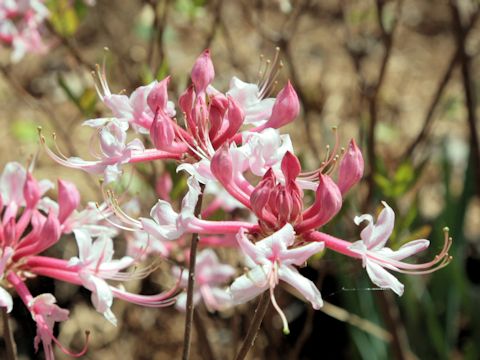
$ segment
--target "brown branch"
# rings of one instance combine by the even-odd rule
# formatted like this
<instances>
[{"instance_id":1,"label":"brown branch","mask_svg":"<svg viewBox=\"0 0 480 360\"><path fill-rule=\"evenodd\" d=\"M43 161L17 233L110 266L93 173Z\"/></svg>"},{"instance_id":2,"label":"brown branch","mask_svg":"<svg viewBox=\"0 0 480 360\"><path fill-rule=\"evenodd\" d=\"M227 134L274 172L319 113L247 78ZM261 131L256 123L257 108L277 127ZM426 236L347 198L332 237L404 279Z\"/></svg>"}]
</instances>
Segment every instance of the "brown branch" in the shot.
<instances>
[{"instance_id":1,"label":"brown branch","mask_svg":"<svg viewBox=\"0 0 480 360\"><path fill-rule=\"evenodd\" d=\"M262 322L267 310L270 303L270 295L269 291L265 291L261 296L256 308L246 336L242 345L235 359L236 360L243 360L253 346Z\"/></svg>"},{"instance_id":2,"label":"brown branch","mask_svg":"<svg viewBox=\"0 0 480 360\"><path fill-rule=\"evenodd\" d=\"M155 15L152 27L153 31L150 41L148 45L147 62L155 77L159 68L164 61L166 55L165 50L163 39L169 11L170 0L164 0L162 9L161 16L159 16L158 5L156 1L152 0L150 3L153 9ZM158 65L155 61L155 57L156 49L158 49Z\"/></svg>"},{"instance_id":3,"label":"brown branch","mask_svg":"<svg viewBox=\"0 0 480 360\"><path fill-rule=\"evenodd\" d=\"M88 71L92 71L94 68L93 64L91 64L86 60L73 42L68 38L59 33L51 22L47 20L45 23L47 28L61 43L69 52L79 65L84 66Z\"/></svg>"},{"instance_id":4,"label":"brown branch","mask_svg":"<svg viewBox=\"0 0 480 360\"><path fill-rule=\"evenodd\" d=\"M2 314L3 326L3 335L5 343L6 349L6 356L7 360L15 360L17 359L16 352L16 346L13 335L12 330L9 323L9 316L5 307L2 307L1 310Z\"/></svg>"},{"instance_id":5,"label":"brown branch","mask_svg":"<svg viewBox=\"0 0 480 360\"><path fill-rule=\"evenodd\" d=\"M466 29L462 24L460 13L457 4L454 0L450 0L450 6L452 13L454 30L460 53L461 72L465 98L465 103L467 110L467 120L470 132L470 144L472 152L474 165L474 174L476 179L480 178L480 144L478 136L476 109L476 97L473 79L471 72L471 58L466 49L466 39L467 33ZM480 185L478 181L476 183L476 190L477 196L480 196ZM478 9L477 11L475 16L478 16Z\"/></svg>"},{"instance_id":6,"label":"brown branch","mask_svg":"<svg viewBox=\"0 0 480 360\"><path fill-rule=\"evenodd\" d=\"M396 7L396 13L393 21L392 28L389 32L385 29L382 19L383 9L384 4L383 0L376 0L377 16L377 20L381 33L382 40L385 50L380 67L379 75L371 93L368 94L369 106L370 122L368 130L367 145L367 155L369 162L370 170L367 177L368 189L368 193L364 205L364 209L366 210L371 202L372 201L375 188L376 161L376 127L378 120L378 101L380 89L384 81L387 67L392 52L394 35L398 24L401 12L402 0L397 0Z\"/></svg>"},{"instance_id":7,"label":"brown branch","mask_svg":"<svg viewBox=\"0 0 480 360\"><path fill-rule=\"evenodd\" d=\"M197 246L199 241L199 237L198 233L193 233L191 240L190 254L189 261L189 272L187 290L186 313L183 350L182 360L188 360L190 355L191 343L192 325L194 310L193 296L195 281L195 270L196 264ZM194 216L196 217L200 216L203 199L203 195L205 184L200 184L200 193L194 212Z\"/></svg>"},{"instance_id":8,"label":"brown branch","mask_svg":"<svg viewBox=\"0 0 480 360\"><path fill-rule=\"evenodd\" d=\"M201 348L200 353L201 357L206 360L215 360L216 358L215 354L212 347L208 337L207 330L204 324L205 318L200 310L194 313L194 323L196 330L198 338L199 346ZM201 310L203 309L198 309Z\"/></svg>"},{"instance_id":9,"label":"brown branch","mask_svg":"<svg viewBox=\"0 0 480 360\"><path fill-rule=\"evenodd\" d=\"M439 102L455 68L460 58L461 52L461 44L457 44L457 47L449 62L432 98L424 120L422 129L402 156L400 157L401 159L411 157L416 148L425 140L432 126L434 118L434 112L439 103ZM479 17L480 11L477 10L468 24L465 28L464 33L464 38L468 35L470 31L475 25L476 21Z\"/></svg>"}]
</instances>

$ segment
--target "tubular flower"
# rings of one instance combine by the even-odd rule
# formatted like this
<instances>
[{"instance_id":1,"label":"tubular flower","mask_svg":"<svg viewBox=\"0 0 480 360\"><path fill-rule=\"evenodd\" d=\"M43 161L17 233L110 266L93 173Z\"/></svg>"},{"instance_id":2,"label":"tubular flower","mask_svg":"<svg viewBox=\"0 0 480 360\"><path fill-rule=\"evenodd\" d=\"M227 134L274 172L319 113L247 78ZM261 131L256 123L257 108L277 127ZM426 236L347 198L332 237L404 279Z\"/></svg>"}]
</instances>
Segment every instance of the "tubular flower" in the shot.
<instances>
[{"instance_id":1,"label":"tubular flower","mask_svg":"<svg viewBox=\"0 0 480 360\"><path fill-rule=\"evenodd\" d=\"M235 270L231 265L221 263L214 251L210 249L206 249L198 254L196 264L196 282L193 296L194 304L198 303L202 298L207 308L211 310L222 310L231 305L230 296L222 286L235 275ZM180 268L174 266L173 271L175 277L181 276L180 286L186 288L188 280L188 273L182 272ZM186 309L186 293L183 293L178 296L176 307L183 311Z\"/></svg>"},{"instance_id":2,"label":"tubular flower","mask_svg":"<svg viewBox=\"0 0 480 360\"><path fill-rule=\"evenodd\" d=\"M282 319L285 333L289 333L287 319L276 302L274 295L274 289L281 279L298 290L312 305L314 309L318 309L324 305L319 291L311 281L302 276L294 266L302 265L311 256L324 249L324 243L316 242L298 247L293 247L295 240L295 233L293 227L287 223L283 228L259 242L253 243L249 240L243 230L236 236L239 245L248 260L247 264L251 267L250 271L236 279L229 288L233 301L238 304L246 302L269 289L272 303Z\"/></svg>"},{"instance_id":3,"label":"tubular flower","mask_svg":"<svg viewBox=\"0 0 480 360\"><path fill-rule=\"evenodd\" d=\"M423 239L410 241L396 250L384 247L393 230L395 215L393 211L386 203L382 202L384 208L380 213L375 225L371 215L367 214L355 217L354 221L358 225L366 220L368 224L361 232L361 240L351 243L320 232L311 232L306 237L306 241L317 241L324 242L326 247L335 251L351 257L362 259L362 265L366 269L371 281L379 287L393 290L400 297L404 291L404 285L385 269L407 274L425 274L433 272L446 266L452 259L448 253L452 240L448 235L448 229L444 228L445 236L443 249L432 261L420 264L412 264L401 261L406 258L424 250L429 247L430 241Z\"/></svg>"}]
</instances>

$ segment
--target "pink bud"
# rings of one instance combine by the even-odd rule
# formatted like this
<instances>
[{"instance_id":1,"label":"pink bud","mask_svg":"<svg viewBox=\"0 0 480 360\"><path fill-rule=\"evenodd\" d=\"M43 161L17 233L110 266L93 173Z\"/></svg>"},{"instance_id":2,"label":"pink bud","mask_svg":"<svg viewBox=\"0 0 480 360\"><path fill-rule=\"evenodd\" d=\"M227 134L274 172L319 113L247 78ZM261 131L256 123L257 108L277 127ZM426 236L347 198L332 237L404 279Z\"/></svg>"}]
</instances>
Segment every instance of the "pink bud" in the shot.
<instances>
[{"instance_id":1,"label":"pink bud","mask_svg":"<svg viewBox=\"0 0 480 360\"><path fill-rule=\"evenodd\" d=\"M214 139L217 135L222 126L224 117L226 112L228 108L228 101L226 97L222 95L216 95L210 98L209 115L210 126L209 135L210 139Z\"/></svg>"},{"instance_id":2,"label":"pink bud","mask_svg":"<svg viewBox=\"0 0 480 360\"><path fill-rule=\"evenodd\" d=\"M252 209L255 214L259 219L264 220L264 215L266 208L275 189L275 185L276 181L275 176L271 168L269 168L265 174L262 179L257 185L253 191L250 197L250 201Z\"/></svg>"},{"instance_id":3,"label":"pink bud","mask_svg":"<svg viewBox=\"0 0 480 360\"><path fill-rule=\"evenodd\" d=\"M17 231L16 230L16 223L15 218L11 217L4 225L3 230L4 243L3 246L15 246L16 236Z\"/></svg>"},{"instance_id":4,"label":"pink bud","mask_svg":"<svg viewBox=\"0 0 480 360\"><path fill-rule=\"evenodd\" d=\"M178 102L179 106L183 113L187 114L188 115L191 113L193 105L195 98L195 93L192 85L191 84L179 98Z\"/></svg>"},{"instance_id":5,"label":"pink bud","mask_svg":"<svg viewBox=\"0 0 480 360\"><path fill-rule=\"evenodd\" d=\"M222 134L213 141L213 145L215 148L221 145L234 136L235 136L238 131L242 125L244 121L245 116L243 111L233 99L234 98L228 97L228 111L226 116L228 121L228 126Z\"/></svg>"},{"instance_id":6,"label":"pink bud","mask_svg":"<svg viewBox=\"0 0 480 360\"><path fill-rule=\"evenodd\" d=\"M47 249L55 244L59 239L61 234L61 230L59 221L54 214L51 210L46 220L38 237L38 242L34 253L39 253ZM64 189L67 190L67 188Z\"/></svg>"},{"instance_id":7,"label":"pink bud","mask_svg":"<svg viewBox=\"0 0 480 360\"><path fill-rule=\"evenodd\" d=\"M290 181L294 181L297 178L300 173L301 169L301 165L297 157L289 151L287 151L284 156L281 163L281 168L283 173L285 177L285 182L287 185Z\"/></svg>"},{"instance_id":8,"label":"pink bud","mask_svg":"<svg viewBox=\"0 0 480 360\"><path fill-rule=\"evenodd\" d=\"M262 128L279 128L291 122L298 116L300 108L299 101L298 97L289 80L286 85L278 94L276 100L272 109L272 113L269 120L265 124Z\"/></svg>"},{"instance_id":9,"label":"pink bud","mask_svg":"<svg viewBox=\"0 0 480 360\"><path fill-rule=\"evenodd\" d=\"M357 146L354 139L352 139L349 144L348 149L341 161L339 169L338 182L338 186L343 196L353 185L354 185L362 178L364 169L364 162L362 154L360 150Z\"/></svg>"},{"instance_id":10,"label":"pink bud","mask_svg":"<svg viewBox=\"0 0 480 360\"><path fill-rule=\"evenodd\" d=\"M154 114L159 110L163 110L167 107L168 95L167 88L170 81L170 76L168 76L156 84L154 86L150 92L147 98L147 103Z\"/></svg>"},{"instance_id":11,"label":"pink bud","mask_svg":"<svg viewBox=\"0 0 480 360\"><path fill-rule=\"evenodd\" d=\"M38 202L40 198L40 191L39 186L37 181L32 175L29 171L27 174L25 182L23 189L23 194L28 208L34 208Z\"/></svg>"},{"instance_id":12,"label":"pink bud","mask_svg":"<svg viewBox=\"0 0 480 360\"><path fill-rule=\"evenodd\" d=\"M314 204L303 213L303 220L295 230L297 234L320 227L327 223L332 217L336 215L341 208L342 204L342 197L340 191L335 183L328 175L320 174L318 187L316 191L316 196Z\"/></svg>"},{"instance_id":13,"label":"pink bud","mask_svg":"<svg viewBox=\"0 0 480 360\"><path fill-rule=\"evenodd\" d=\"M228 150L228 146L224 145L216 151L211 161L210 168L214 176L218 179L221 184L228 184L232 182L233 176L233 164Z\"/></svg>"},{"instance_id":14,"label":"pink bud","mask_svg":"<svg viewBox=\"0 0 480 360\"><path fill-rule=\"evenodd\" d=\"M58 198L59 210L58 219L60 223L64 223L66 220L77 207L80 201L80 195L75 185L67 181L59 180L58 181Z\"/></svg>"},{"instance_id":15,"label":"pink bud","mask_svg":"<svg viewBox=\"0 0 480 360\"><path fill-rule=\"evenodd\" d=\"M160 150L164 150L168 151L171 147L176 137L175 132L173 125L168 117L162 112L158 112L155 117L151 125L150 130L150 137L155 147Z\"/></svg>"},{"instance_id":16,"label":"pink bud","mask_svg":"<svg viewBox=\"0 0 480 360\"><path fill-rule=\"evenodd\" d=\"M197 93L203 93L206 89L209 84L213 81L215 74L213 64L210 57L210 52L207 48L196 60L191 72L191 78L194 85Z\"/></svg>"}]
</instances>

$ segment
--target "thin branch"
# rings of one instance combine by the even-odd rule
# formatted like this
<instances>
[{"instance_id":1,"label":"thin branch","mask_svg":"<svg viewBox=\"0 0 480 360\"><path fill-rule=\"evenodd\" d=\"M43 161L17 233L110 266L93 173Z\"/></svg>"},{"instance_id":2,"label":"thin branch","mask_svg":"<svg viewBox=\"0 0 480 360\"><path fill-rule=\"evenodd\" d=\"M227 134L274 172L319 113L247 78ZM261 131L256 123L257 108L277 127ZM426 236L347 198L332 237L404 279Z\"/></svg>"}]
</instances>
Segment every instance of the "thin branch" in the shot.
<instances>
[{"instance_id":1,"label":"thin branch","mask_svg":"<svg viewBox=\"0 0 480 360\"><path fill-rule=\"evenodd\" d=\"M183 353L182 360L188 360L190 355L191 343L192 325L194 309L193 296L195 281L195 271L196 263L197 247L199 240L199 236L197 232L192 235L191 242L189 264L189 272L187 290L186 315L184 336ZM203 199L203 194L205 185L201 184L200 187L201 191L194 212L194 216L198 217L200 215Z\"/></svg>"},{"instance_id":2,"label":"thin branch","mask_svg":"<svg viewBox=\"0 0 480 360\"><path fill-rule=\"evenodd\" d=\"M200 350L200 355L206 360L215 360L216 357L211 344L209 340L207 332L207 328L205 327L204 322L206 318L202 313L202 311L198 311L194 313L194 323L197 333ZM203 310L202 308L198 310Z\"/></svg>"},{"instance_id":3,"label":"thin branch","mask_svg":"<svg viewBox=\"0 0 480 360\"><path fill-rule=\"evenodd\" d=\"M436 89L429 106L424 120L422 129L415 139L400 158L406 158L411 157L416 148L425 140L432 126L434 118L434 112L439 103L445 89L460 58L462 44L458 44L454 54L452 55L447 67ZM474 26L479 16L480 12L479 10L477 10L470 21L470 23L465 27L464 36L466 37Z\"/></svg>"},{"instance_id":4,"label":"thin branch","mask_svg":"<svg viewBox=\"0 0 480 360\"><path fill-rule=\"evenodd\" d=\"M246 356L251 348L253 347L254 343L262 322L267 310L270 303L270 296L269 291L265 291L261 296L255 311L246 336L242 345L235 359L236 360L243 360Z\"/></svg>"},{"instance_id":5,"label":"thin branch","mask_svg":"<svg viewBox=\"0 0 480 360\"><path fill-rule=\"evenodd\" d=\"M381 31L382 39L385 49L384 55L381 62L379 74L376 83L373 87L372 93L368 95L369 101L369 106L370 122L368 131L367 154L370 166L370 171L367 177L368 189L368 193L365 201L364 208L367 208L373 198L375 186L376 162L376 127L378 120L378 100L380 88L381 88L385 78L387 66L392 53L394 35L398 24L401 12L402 0L397 0L394 21L393 19L392 29L388 32L385 28L382 20L383 8L384 4L383 0L377 0L376 3L378 24Z\"/></svg>"},{"instance_id":6,"label":"thin branch","mask_svg":"<svg viewBox=\"0 0 480 360\"><path fill-rule=\"evenodd\" d=\"M90 64L83 56L80 50L78 50L75 44L68 38L59 33L51 22L47 20L45 23L47 28L61 43L69 52L79 65L84 66L88 71L92 71L94 68L93 64Z\"/></svg>"},{"instance_id":7,"label":"thin branch","mask_svg":"<svg viewBox=\"0 0 480 360\"><path fill-rule=\"evenodd\" d=\"M152 70L155 77L159 68L164 61L166 55L165 50L163 39L168 17L170 1L168 0L164 0L161 15L159 14L157 2L153 0L150 3L153 9L155 15L153 25L152 24L153 32L148 47L147 62ZM158 49L158 65L155 61L155 57L156 49Z\"/></svg>"},{"instance_id":8,"label":"thin branch","mask_svg":"<svg viewBox=\"0 0 480 360\"><path fill-rule=\"evenodd\" d=\"M17 359L16 352L16 346L13 335L12 330L9 323L9 316L5 307L2 307L1 310L2 314L3 326L3 335L6 347L6 356L7 360L15 360Z\"/></svg>"},{"instance_id":9,"label":"thin branch","mask_svg":"<svg viewBox=\"0 0 480 360\"><path fill-rule=\"evenodd\" d=\"M476 178L480 178L480 144L478 136L476 109L476 97L472 74L471 73L471 58L466 49L466 39L467 33L466 29L462 24L460 13L457 4L454 0L450 0L450 6L451 8L456 39L460 50L460 56L461 70L465 99L465 103L467 110L467 120L470 132L470 145L473 153L474 171ZM477 196L480 196L480 185L477 180L476 187ZM478 16L478 10L476 16Z\"/></svg>"}]
</instances>

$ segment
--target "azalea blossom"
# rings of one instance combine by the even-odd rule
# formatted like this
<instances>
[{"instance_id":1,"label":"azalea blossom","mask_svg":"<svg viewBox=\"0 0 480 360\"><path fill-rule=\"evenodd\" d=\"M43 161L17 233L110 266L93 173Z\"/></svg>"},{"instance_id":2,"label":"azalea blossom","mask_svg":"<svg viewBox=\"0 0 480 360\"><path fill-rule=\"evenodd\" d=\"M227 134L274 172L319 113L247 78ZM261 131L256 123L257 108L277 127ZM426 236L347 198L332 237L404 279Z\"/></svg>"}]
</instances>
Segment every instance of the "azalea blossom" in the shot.
<instances>
[{"instance_id":1,"label":"azalea blossom","mask_svg":"<svg viewBox=\"0 0 480 360\"><path fill-rule=\"evenodd\" d=\"M49 14L43 0L3 0L0 4L0 43L12 48L11 60L14 62L20 61L26 53L41 53L45 52L47 48L42 39L41 33L43 32L43 23Z\"/></svg>"},{"instance_id":2,"label":"azalea blossom","mask_svg":"<svg viewBox=\"0 0 480 360\"><path fill-rule=\"evenodd\" d=\"M303 265L309 257L323 250L324 244L320 242L315 242L302 246L291 248L295 241L295 231L289 223L273 234L255 243L251 242L243 230L238 234L237 239L240 247L248 260L247 264L251 267L250 271L236 279L229 288L233 301L237 304L246 302L269 289L272 303L282 318L285 333L289 332L287 319L276 302L274 295L274 290L280 280L285 281L300 292L312 305L314 309L318 309L324 305L319 291L311 281L300 274L294 265Z\"/></svg>"},{"instance_id":3,"label":"azalea blossom","mask_svg":"<svg viewBox=\"0 0 480 360\"><path fill-rule=\"evenodd\" d=\"M362 259L362 266L366 269L371 281L379 287L393 290L400 297L404 291L404 285L386 269L407 274L427 274L444 267L452 260L448 253L452 241L448 234L448 229L444 228L445 234L444 246L441 251L432 261L419 264L412 264L401 261L428 248L430 243L428 240L422 239L410 241L402 246L397 250L393 250L385 245L392 233L394 225L395 215L393 211L386 203L382 202L384 208L380 213L375 224L370 213L355 217L354 221L358 225L366 221L367 225L360 234L361 240L351 243L320 232L308 233L307 240L324 242L326 247L348 256Z\"/></svg>"},{"instance_id":4,"label":"azalea blossom","mask_svg":"<svg viewBox=\"0 0 480 360\"><path fill-rule=\"evenodd\" d=\"M196 304L202 299L209 310L221 310L231 306L231 300L229 295L223 285L235 275L235 269L230 265L221 263L214 251L210 249L202 250L197 256L196 265L196 279L193 297L194 304ZM180 287L186 287L188 280L188 273L175 266L172 270L175 277L181 275ZM176 307L185 312L187 295L183 293L178 296Z\"/></svg>"},{"instance_id":5,"label":"azalea blossom","mask_svg":"<svg viewBox=\"0 0 480 360\"><path fill-rule=\"evenodd\" d=\"M114 297L145 306L159 307L173 304L175 300L176 288L161 294L147 296L132 294L109 285L106 280L122 281L145 276L152 270L148 267L129 273L121 271L135 262L134 258L126 257L119 260L113 260L113 242L107 234L116 234L116 231L99 234L105 226L97 222L105 219L97 214L93 217L90 211L77 211L81 197L73 183L58 180L58 202L48 198L43 194L54 185L47 181L38 181L32 176L31 169L27 170L17 163L8 163L0 176L0 279L3 285L11 285L12 291L0 286L0 306L11 312L13 304L11 291L19 295L26 307L31 311L33 319L37 325L37 334L34 343L37 349L41 341L47 359L53 359L52 342L55 342L66 354L76 355L61 346L53 334L53 326L55 322L67 320L68 311L59 308L51 294L41 294L34 298L31 294L26 284L29 278L37 276L44 276L78 285L83 285L92 291L92 299L94 306L112 322L116 320L109 307ZM70 261L44 256L43 252L58 243L63 234L75 233L81 254ZM92 236L100 236L94 243ZM86 348L80 354L85 353Z\"/></svg>"}]
</instances>

